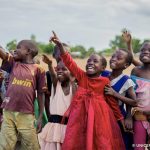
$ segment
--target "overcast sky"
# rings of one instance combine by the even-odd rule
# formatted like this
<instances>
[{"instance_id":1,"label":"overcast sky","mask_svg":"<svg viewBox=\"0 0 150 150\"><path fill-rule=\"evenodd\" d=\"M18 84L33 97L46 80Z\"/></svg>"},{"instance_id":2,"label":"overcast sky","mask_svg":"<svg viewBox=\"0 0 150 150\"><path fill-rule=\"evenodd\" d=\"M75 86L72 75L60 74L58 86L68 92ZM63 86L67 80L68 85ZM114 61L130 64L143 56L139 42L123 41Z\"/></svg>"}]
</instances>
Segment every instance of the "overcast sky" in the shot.
<instances>
[{"instance_id":1,"label":"overcast sky","mask_svg":"<svg viewBox=\"0 0 150 150\"><path fill-rule=\"evenodd\" d=\"M125 27L129 29L135 37L142 39L146 38L150 38L150 0L0 0L0 44L5 47L8 42L14 39L18 41L22 39L29 39L31 34L36 35L37 41L39 41L47 43L53 29L59 35L62 41L72 45L81 44L88 48L92 46L96 48L97 50L109 47L109 41L114 38L115 34L120 34L121 29Z\"/></svg>"}]
</instances>

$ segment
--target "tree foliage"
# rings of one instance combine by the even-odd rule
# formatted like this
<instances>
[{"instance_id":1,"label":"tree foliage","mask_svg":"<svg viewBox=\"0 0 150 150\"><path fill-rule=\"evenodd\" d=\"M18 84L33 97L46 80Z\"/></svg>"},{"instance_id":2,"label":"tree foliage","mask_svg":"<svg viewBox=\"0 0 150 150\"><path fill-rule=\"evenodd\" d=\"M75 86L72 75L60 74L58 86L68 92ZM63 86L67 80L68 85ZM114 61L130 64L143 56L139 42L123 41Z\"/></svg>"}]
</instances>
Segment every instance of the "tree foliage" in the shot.
<instances>
[{"instance_id":1,"label":"tree foliage","mask_svg":"<svg viewBox=\"0 0 150 150\"><path fill-rule=\"evenodd\" d=\"M10 42L6 44L6 48L8 51L13 50L17 49L16 48L17 42L17 40L14 40L10 41Z\"/></svg>"},{"instance_id":2,"label":"tree foliage","mask_svg":"<svg viewBox=\"0 0 150 150\"><path fill-rule=\"evenodd\" d=\"M116 36L115 37L113 40L111 40L109 45L112 50L112 53L115 49L120 48L127 48L126 44L122 38L122 36L118 35ZM140 48L142 44L141 45L141 40L137 38L132 38L132 47L135 53L139 52Z\"/></svg>"},{"instance_id":3,"label":"tree foliage","mask_svg":"<svg viewBox=\"0 0 150 150\"><path fill-rule=\"evenodd\" d=\"M101 54L102 53L106 55L110 55L118 48L127 48L126 44L125 43L122 38L122 36L118 35L117 34L114 38L114 39L111 40L109 44L109 48L104 49L103 51L100 51L97 53ZM36 37L36 36L32 34L30 38L32 40L37 43L37 47L38 46L41 53L45 53L50 54L53 52L54 46L53 44L49 43L46 44L46 43L37 42ZM81 54L81 58L83 58L87 57L93 53L96 52L94 48L95 47L91 47L88 49L87 50L84 46L80 45L75 45L77 46L73 46L69 49L71 49L71 52L80 52ZM150 42L150 39L145 39L142 43L140 39L136 38L132 38L132 46L135 53L139 52L140 50L141 45L142 47L143 42ZM8 43L7 42L6 49L10 50L14 50L16 49L17 41L18 40L13 40Z\"/></svg>"}]
</instances>

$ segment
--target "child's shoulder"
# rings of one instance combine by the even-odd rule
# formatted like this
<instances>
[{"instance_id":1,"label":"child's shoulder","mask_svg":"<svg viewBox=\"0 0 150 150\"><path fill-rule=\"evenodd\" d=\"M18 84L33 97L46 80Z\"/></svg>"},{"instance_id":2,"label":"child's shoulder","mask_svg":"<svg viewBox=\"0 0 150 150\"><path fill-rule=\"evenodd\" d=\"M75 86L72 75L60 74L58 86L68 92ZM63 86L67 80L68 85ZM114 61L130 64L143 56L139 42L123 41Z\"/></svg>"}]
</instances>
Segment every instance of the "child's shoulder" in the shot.
<instances>
[{"instance_id":1,"label":"child's shoulder","mask_svg":"<svg viewBox=\"0 0 150 150\"><path fill-rule=\"evenodd\" d=\"M137 76L141 73L142 69L142 66L136 66L138 67L134 67L131 72L131 75L136 75Z\"/></svg>"}]
</instances>

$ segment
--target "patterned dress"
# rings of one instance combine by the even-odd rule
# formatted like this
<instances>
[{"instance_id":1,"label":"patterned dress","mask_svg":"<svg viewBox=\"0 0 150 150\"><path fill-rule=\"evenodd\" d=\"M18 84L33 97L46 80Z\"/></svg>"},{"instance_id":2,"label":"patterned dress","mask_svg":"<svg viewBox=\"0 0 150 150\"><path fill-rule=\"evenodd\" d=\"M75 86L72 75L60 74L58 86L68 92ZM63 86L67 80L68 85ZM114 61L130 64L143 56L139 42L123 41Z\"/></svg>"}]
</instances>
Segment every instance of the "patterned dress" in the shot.
<instances>
[{"instance_id":1,"label":"patterned dress","mask_svg":"<svg viewBox=\"0 0 150 150\"><path fill-rule=\"evenodd\" d=\"M141 110L145 111L149 111L150 109L150 80L142 78L135 76L132 75L131 77L132 79L136 84L136 89L135 87L137 99L139 100L139 102L138 106ZM142 113L138 112L136 112L134 116L135 121L134 122L134 144L146 144L146 139L147 133L150 137L150 127L149 116L143 115ZM145 148L143 147L139 149L141 150ZM137 149L139 148L134 148Z\"/></svg>"}]
</instances>

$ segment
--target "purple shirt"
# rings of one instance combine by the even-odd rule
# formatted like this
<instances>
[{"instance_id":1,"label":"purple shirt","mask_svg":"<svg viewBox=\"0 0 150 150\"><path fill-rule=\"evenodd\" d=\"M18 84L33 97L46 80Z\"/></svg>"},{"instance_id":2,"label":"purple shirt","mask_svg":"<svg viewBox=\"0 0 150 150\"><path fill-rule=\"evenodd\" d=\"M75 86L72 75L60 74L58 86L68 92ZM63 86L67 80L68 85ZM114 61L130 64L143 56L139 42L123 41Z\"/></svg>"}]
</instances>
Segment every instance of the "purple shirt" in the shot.
<instances>
[{"instance_id":1,"label":"purple shirt","mask_svg":"<svg viewBox=\"0 0 150 150\"><path fill-rule=\"evenodd\" d=\"M8 61L3 62L7 64L2 66L8 66L2 68L6 71L9 69L11 69L10 75L8 88L6 94L6 96L4 100L5 106L4 104L4 109L12 111L14 111L26 113L32 113L33 115L34 109L34 102L36 95L36 89L38 93L43 93L46 87L45 80L45 72L43 68L42 68L37 64L26 64L18 62L15 62L11 56L10 56Z\"/></svg>"}]
</instances>

